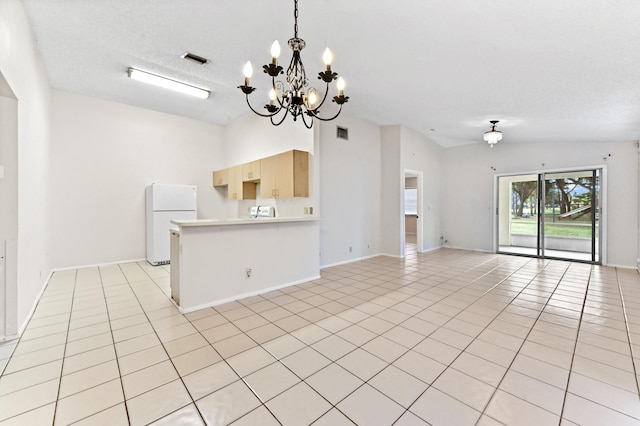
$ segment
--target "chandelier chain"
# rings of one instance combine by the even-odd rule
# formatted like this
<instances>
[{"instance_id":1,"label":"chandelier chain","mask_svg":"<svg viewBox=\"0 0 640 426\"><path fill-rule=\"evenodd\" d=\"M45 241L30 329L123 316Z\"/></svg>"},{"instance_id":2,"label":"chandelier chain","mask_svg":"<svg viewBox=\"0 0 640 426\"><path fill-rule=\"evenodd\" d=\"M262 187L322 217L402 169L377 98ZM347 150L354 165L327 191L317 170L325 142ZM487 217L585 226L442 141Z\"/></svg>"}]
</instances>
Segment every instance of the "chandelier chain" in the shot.
<instances>
[{"instance_id":1,"label":"chandelier chain","mask_svg":"<svg viewBox=\"0 0 640 426\"><path fill-rule=\"evenodd\" d=\"M294 37L297 38L298 38L298 0L295 0L294 15Z\"/></svg>"}]
</instances>

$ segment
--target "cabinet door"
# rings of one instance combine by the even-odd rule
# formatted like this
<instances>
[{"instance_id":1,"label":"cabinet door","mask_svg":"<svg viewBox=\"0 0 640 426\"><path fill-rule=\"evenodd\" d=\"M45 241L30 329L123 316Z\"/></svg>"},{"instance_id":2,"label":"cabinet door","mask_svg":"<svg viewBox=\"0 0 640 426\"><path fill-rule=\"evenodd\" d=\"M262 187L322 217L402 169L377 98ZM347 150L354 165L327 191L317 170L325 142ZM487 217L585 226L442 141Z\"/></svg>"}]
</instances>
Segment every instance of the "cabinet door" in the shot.
<instances>
[{"instance_id":1,"label":"cabinet door","mask_svg":"<svg viewBox=\"0 0 640 426\"><path fill-rule=\"evenodd\" d=\"M228 199L233 200L239 200L243 199L242 188L243 188L242 181L242 166L235 166L228 169Z\"/></svg>"},{"instance_id":2,"label":"cabinet door","mask_svg":"<svg viewBox=\"0 0 640 426\"><path fill-rule=\"evenodd\" d=\"M277 156L271 156L273 157L268 157L261 160L261 174L260 183L261 189L260 193L262 198L276 198L276 177L278 169L278 161Z\"/></svg>"},{"instance_id":3,"label":"cabinet door","mask_svg":"<svg viewBox=\"0 0 640 426\"><path fill-rule=\"evenodd\" d=\"M308 152L294 150L278 155L278 173L276 179L276 192L280 198L303 197L309 197L309 187Z\"/></svg>"},{"instance_id":4,"label":"cabinet door","mask_svg":"<svg viewBox=\"0 0 640 426\"><path fill-rule=\"evenodd\" d=\"M309 197L309 153L302 151L293 151L293 163L292 167L293 179L293 197Z\"/></svg>"},{"instance_id":5,"label":"cabinet door","mask_svg":"<svg viewBox=\"0 0 640 426\"><path fill-rule=\"evenodd\" d=\"M276 187L276 196L280 198L289 198L294 197L294 184L293 161L294 153L293 151L289 151L276 156L277 160Z\"/></svg>"},{"instance_id":6,"label":"cabinet door","mask_svg":"<svg viewBox=\"0 0 640 426\"><path fill-rule=\"evenodd\" d=\"M262 160L261 169L261 194L262 198L279 198L308 197L308 153L294 150L270 157Z\"/></svg>"},{"instance_id":7,"label":"cabinet door","mask_svg":"<svg viewBox=\"0 0 640 426\"><path fill-rule=\"evenodd\" d=\"M243 181L248 182L253 182L260 181L261 177L261 160L257 160L252 162L243 164L242 167L242 177Z\"/></svg>"},{"instance_id":8,"label":"cabinet door","mask_svg":"<svg viewBox=\"0 0 640 426\"><path fill-rule=\"evenodd\" d=\"M256 183L252 182L243 182L243 170L242 165L229 168L228 200L237 200L256 199Z\"/></svg>"},{"instance_id":9,"label":"cabinet door","mask_svg":"<svg viewBox=\"0 0 640 426\"><path fill-rule=\"evenodd\" d=\"M225 170L214 171L213 174L213 186L224 186L228 185L228 169L223 169Z\"/></svg>"}]
</instances>

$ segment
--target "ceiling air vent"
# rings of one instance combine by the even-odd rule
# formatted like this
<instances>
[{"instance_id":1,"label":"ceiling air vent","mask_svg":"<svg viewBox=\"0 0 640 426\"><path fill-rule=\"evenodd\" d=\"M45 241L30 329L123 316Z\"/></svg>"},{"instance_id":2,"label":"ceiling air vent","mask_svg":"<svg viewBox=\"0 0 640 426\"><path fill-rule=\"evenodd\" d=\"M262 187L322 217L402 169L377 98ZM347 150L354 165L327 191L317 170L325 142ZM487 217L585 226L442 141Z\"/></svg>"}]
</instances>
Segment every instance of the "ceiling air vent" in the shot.
<instances>
[{"instance_id":1,"label":"ceiling air vent","mask_svg":"<svg viewBox=\"0 0 640 426\"><path fill-rule=\"evenodd\" d=\"M198 64L203 65L207 64L209 61L208 59L192 53L188 52L184 54L183 53L182 58L193 62Z\"/></svg>"},{"instance_id":2,"label":"ceiling air vent","mask_svg":"<svg viewBox=\"0 0 640 426\"><path fill-rule=\"evenodd\" d=\"M348 129L343 127L338 126L336 127L337 131L336 134L337 138L341 139L348 140Z\"/></svg>"}]
</instances>

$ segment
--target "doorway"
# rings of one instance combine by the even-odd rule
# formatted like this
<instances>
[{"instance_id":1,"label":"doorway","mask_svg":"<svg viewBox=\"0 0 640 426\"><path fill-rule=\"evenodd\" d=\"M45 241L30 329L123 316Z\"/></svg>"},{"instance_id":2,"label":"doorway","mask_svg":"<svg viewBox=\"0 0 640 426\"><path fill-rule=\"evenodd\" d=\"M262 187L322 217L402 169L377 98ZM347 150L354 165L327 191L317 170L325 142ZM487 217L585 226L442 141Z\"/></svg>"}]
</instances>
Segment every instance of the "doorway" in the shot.
<instances>
[{"instance_id":1,"label":"doorway","mask_svg":"<svg viewBox=\"0 0 640 426\"><path fill-rule=\"evenodd\" d=\"M497 176L497 252L501 253L584 262L598 264L602 264L602 196L603 168L590 168L590 169L558 171L530 174Z\"/></svg>"},{"instance_id":2,"label":"doorway","mask_svg":"<svg viewBox=\"0 0 640 426\"><path fill-rule=\"evenodd\" d=\"M423 203L422 176L422 172L405 169L404 176L403 201L403 222L402 237L403 257L414 257L423 251L423 224L422 209Z\"/></svg>"},{"instance_id":3,"label":"doorway","mask_svg":"<svg viewBox=\"0 0 640 426\"><path fill-rule=\"evenodd\" d=\"M0 71L0 341L16 337L18 332L17 325L17 263L18 213L18 100Z\"/></svg>"}]
</instances>

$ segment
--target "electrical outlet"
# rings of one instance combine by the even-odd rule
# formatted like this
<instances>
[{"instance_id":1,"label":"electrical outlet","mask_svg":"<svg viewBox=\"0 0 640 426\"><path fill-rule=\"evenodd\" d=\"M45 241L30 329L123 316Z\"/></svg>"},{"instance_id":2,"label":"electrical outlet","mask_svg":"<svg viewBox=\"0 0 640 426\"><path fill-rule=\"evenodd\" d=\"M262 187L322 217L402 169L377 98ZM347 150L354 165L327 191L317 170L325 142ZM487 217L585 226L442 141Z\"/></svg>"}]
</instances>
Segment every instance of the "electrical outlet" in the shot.
<instances>
[{"instance_id":1,"label":"electrical outlet","mask_svg":"<svg viewBox=\"0 0 640 426\"><path fill-rule=\"evenodd\" d=\"M312 215L313 215L313 207L311 207L313 206L309 207L309 214Z\"/></svg>"},{"instance_id":2,"label":"electrical outlet","mask_svg":"<svg viewBox=\"0 0 640 426\"><path fill-rule=\"evenodd\" d=\"M250 268L246 268L245 273L246 271L246 277L249 278L251 277L252 273L252 269Z\"/></svg>"},{"instance_id":3,"label":"electrical outlet","mask_svg":"<svg viewBox=\"0 0 640 426\"><path fill-rule=\"evenodd\" d=\"M352 252L352 248L353 247L349 246L349 252Z\"/></svg>"},{"instance_id":4,"label":"electrical outlet","mask_svg":"<svg viewBox=\"0 0 640 426\"><path fill-rule=\"evenodd\" d=\"M307 215L309 214L309 209L308 207L304 207L304 214Z\"/></svg>"}]
</instances>

